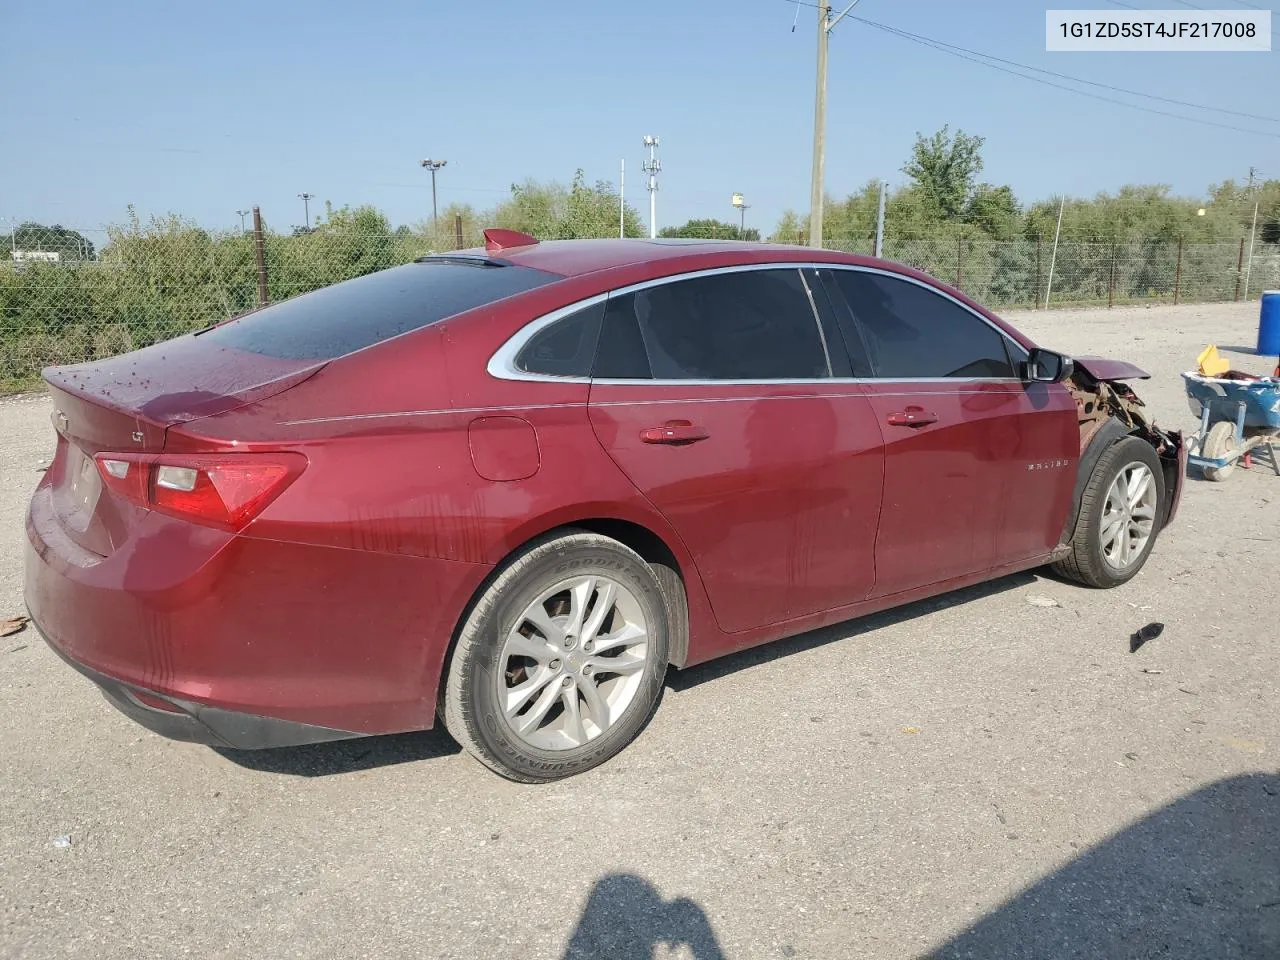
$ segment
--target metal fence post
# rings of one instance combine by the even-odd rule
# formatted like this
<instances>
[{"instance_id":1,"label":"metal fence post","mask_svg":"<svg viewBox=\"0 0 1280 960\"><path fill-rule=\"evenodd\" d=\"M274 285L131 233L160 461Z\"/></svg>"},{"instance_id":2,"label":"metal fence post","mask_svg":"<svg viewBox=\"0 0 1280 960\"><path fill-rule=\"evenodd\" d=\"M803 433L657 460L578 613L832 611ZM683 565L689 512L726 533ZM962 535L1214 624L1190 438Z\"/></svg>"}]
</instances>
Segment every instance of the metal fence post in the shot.
<instances>
[{"instance_id":1,"label":"metal fence post","mask_svg":"<svg viewBox=\"0 0 1280 960\"><path fill-rule=\"evenodd\" d=\"M1234 301L1239 302L1241 294L1241 285L1244 262L1244 248L1245 242L1243 237L1240 237L1239 250L1235 286Z\"/></svg>"},{"instance_id":2,"label":"metal fence post","mask_svg":"<svg viewBox=\"0 0 1280 960\"><path fill-rule=\"evenodd\" d=\"M1174 301L1174 305L1178 304L1180 299L1183 256L1183 238L1179 237L1177 248L1177 258L1175 278Z\"/></svg>"},{"instance_id":3,"label":"metal fence post","mask_svg":"<svg viewBox=\"0 0 1280 960\"><path fill-rule=\"evenodd\" d=\"M1117 248L1114 242L1111 246L1111 252L1108 291L1108 308L1113 307L1116 279L1116 270Z\"/></svg>"},{"instance_id":4,"label":"metal fence post","mask_svg":"<svg viewBox=\"0 0 1280 960\"><path fill-rule=\"evenodd\" d=\"M1035 309L1040 309L1040 299L1042 287L1042 237L1037 236L1036 241L1035 278L1034 301Z\"/></svg>"},{"instance_id":5,"label":"metal fence post","mask_svg":"<svg viewBox=\"0 0 1280 960\"><path fill-rule=\"evenodd\" d=\"M957 290L962 290L963 268L963 257L964 243L963 238L957 238L956 280L955 285Z\"/></svg>"},{"instance_id":6,"label":"metal fence post","mask_svg":"<svg viewBox=\"0 0 1280 960\"><path fill-rule=\"evenodd\" d=\"M455 214L454 223L456 249L464 249L463 225L461 214Z\"/></svg>"},{"instance_id":7,"label":"metal fence post","mask_svg":"<svg viewBox=\"0 0 1280 960\"><path fill-rule=\"evenodd\" d=\"M265 306L269 302L268 277L265 256L265 244L259 206L255 204L253 208L253 235L258 284L259 306Z\"/></svg>"}]
</instances>

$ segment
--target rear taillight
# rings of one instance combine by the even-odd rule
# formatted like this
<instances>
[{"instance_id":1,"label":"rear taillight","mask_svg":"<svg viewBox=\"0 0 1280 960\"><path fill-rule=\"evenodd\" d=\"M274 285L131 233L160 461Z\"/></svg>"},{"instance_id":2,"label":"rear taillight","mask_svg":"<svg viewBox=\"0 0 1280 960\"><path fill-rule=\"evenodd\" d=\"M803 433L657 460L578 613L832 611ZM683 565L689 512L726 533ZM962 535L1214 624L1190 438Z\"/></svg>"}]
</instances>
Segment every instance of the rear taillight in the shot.
<instances>
[{"instance_id":1,"label":"rear taillight","mask_svg":"<svg viewBox=\"0 0 1280 960\"><path fill-rule=\"evenodd\" d=\"M254 518L302 472L307 460L299 454L282 453L174 456L101 453L94 457L105 486L117 494L142 507L197 522L230 530L239 530Z\"/></svg>"}]
</instances>

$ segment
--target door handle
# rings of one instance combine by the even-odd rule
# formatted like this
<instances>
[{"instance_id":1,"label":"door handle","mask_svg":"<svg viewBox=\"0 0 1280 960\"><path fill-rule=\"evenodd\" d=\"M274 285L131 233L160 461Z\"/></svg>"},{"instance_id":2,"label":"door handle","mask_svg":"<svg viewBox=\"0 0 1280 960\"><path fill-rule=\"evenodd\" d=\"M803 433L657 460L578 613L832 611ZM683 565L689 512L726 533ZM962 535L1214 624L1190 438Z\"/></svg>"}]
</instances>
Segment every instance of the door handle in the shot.
<instances>
[{"instance_id":1,"label":"door handle","mask_svg":"<svg viewBox=\"0 0 1280 960\"><path fill-rule=\"evenodd\" d=\"M705 428L694 424L686 420L670 420L659 426L647 428L641 431L640 437L643 442L653 444L684 445L707 439L709 435Z\"/></svg>"},{"instance_id":2,"label":"door handle","mask_svg":"<svg viewBox=\"0 0 1280 960\"><path fill-rule=\"evenodd\" d=\"M938 422L938 418L936 413L929 412L920 407L914 406L908 406L905 411L892 413L887 416L886 420L889 425L915 428Z\"/></svg>"}]
</instances>

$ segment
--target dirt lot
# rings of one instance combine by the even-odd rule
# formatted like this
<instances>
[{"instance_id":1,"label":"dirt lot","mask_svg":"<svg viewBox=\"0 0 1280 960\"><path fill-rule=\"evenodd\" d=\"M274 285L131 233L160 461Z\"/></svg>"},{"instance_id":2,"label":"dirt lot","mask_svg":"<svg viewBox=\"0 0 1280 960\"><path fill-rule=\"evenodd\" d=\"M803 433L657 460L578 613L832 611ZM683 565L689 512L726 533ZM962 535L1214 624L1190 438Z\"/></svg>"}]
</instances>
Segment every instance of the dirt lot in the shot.
<instances>
[{"instance_id":1,"label":"dirt lot","mask_svg":"<svg viewBox=\"0 0 1280 960\"><path fill-rule=\"evenodd\" d=\"M1280 479L1255 468L1219 484L1190 480L1180 516L1135 582L1103 593L1028 574L792 640L672 676L656 720L616 762L567 783L531 788L500 781L436 732L236 757L161 739L132 726L29 632L0 640L0 949L3 957L627 957L1246 957L1280 957L1280 652L1275 605L1280 554ZM1132 358L1155 376L1139 388L1164 424L1193 427L1178 375L1207 341L1238 348L1253 342L1257 305L1054 312L1015 319L1048 347ZM0 617L22 612L22 513L52 436L46 399L0 400ZM1128 634L1152 620L1168 625L1162 637L1130 655ZM1244 347L1229 354L1240 368L1269 373L1269 364ZM1058 600L1056 609L1028 603L1038 593Z\"/></svg>"}]
</instances>

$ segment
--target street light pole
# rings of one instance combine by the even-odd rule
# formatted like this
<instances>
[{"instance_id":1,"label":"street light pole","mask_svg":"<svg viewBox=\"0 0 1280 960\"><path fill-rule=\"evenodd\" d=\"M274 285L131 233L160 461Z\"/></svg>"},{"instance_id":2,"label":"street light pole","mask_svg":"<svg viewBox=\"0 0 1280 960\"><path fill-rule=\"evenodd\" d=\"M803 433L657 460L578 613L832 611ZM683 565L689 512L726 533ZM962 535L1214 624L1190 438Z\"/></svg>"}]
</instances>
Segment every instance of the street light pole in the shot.
<instances>
[{"instance_id":1,"label":"street light pole","mask_svg":"<svg viewBox=\"0 0 1280 960\"><path fill-rule=\"evenodd\" d=\"M818 248L822 246L824 191L825 140L828 42L830 32L857 4L860 0L853 0L837 17L831 18L831 5L829 0L818 0L819 13L814 135L811 182L810 227L809 245Z\"/></svg>"},{"instance_id":2,"label":"street light pole","mask_svg":"<svg viewBox=\"0 0 1280 960\"><path fill-rule=\"evenodd\" d=\"M241 233L245 233L245 217L252 211L246 210L238 210L236 212L240 218L241 226Z\"/></svg>"},{"instance_id":3,"label":"street light pole","mask_svg":"<svg viewBox=\"0 0 1280 960\"><path fill-rule=\"evenodd\" d=\"M431 172L432 186L433 218L433 230L438 222L436 181L436 172L447 165L447 160L440 160L438 161L428 158L421 161L421 166Z\"/></svg>"},{"instance_id":4,"label":"street light pole","mask_svg":"<svg viewBox=\"0 0 1280 960\"><path fill-rule=\"evenodd\" d=\"M308 232L310 230L309 215L309 200L315 197L314 195L307 192L304 192L297 195L304 200L304 209L305 227Z\"/></svg>"}]
</instances>

